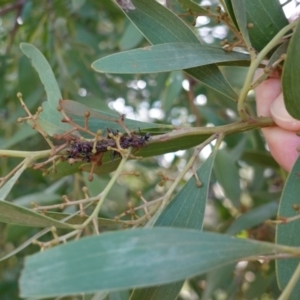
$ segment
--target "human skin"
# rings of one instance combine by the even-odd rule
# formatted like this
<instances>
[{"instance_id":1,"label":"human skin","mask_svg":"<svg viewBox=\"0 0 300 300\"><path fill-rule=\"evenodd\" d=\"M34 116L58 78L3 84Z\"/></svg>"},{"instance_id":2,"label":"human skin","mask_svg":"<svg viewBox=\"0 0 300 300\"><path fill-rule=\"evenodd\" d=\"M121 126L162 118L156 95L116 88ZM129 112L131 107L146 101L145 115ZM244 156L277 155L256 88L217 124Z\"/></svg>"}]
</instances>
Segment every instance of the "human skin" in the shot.
<instances>
[{"instance_id":1,"label":"human skin","mask_svg":"<svg viewBox=\"0 0 300 300\"><path fill-rule=\"evenodd\" d=\"M281 86L281 82L279 76L275 75L266 80L255 89L257 108L257 112L258 116L272 117L277 126L262 129L263 135L264 135L271 153L274 158L284 170L290 171L299 154L296 148L300 146L300 137L295 134L300 131L300 122L289 115L285 108Z\"/></svg>"}]
</instances>

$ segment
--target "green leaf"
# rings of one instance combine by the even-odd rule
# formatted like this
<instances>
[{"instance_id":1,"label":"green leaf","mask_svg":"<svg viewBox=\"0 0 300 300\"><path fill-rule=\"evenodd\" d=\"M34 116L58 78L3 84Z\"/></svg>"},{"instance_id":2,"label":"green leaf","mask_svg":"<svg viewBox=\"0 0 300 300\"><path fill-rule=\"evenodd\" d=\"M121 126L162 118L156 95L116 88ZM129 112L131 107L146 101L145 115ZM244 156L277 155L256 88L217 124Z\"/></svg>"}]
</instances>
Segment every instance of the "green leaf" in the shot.
<instances>
[{"instance_id":1,"label":"green leaf","mask_svg":"<svg viewBox=\"0 0 300 300\"><path fill-rule=\"evenodd\" d=\"M30 207L32 202L33 202L38 205L46 205L50 203L56 203L60 201L61 201L61 197L62 196L57 193L47 193L43 192L37 192L25 195L20 197L13 200L13 204L25 207Z\"/></svg>"},{"instance_id":2,"label":"green leaf","mask_svg":"<svg viewBox=\"0 0 300 300\"><path fill-rule=\"evenodd\" d=\"M37 132L31 128L27 126L22 126L13 136L6 140L5 141L5 142L1 144L1 149L6 149L10 148L16 144L20 143L20 142L25 140L34 135L38 133Z\"/></svg>"},{"instance_id":3,"label":"green leaf","mask_svg":"<svg viewBox=\"0 0 300 300\"><path fill-rule=\"evenodd\" d=\"M227 295L228 299L233 299L235 298L230 298L228 294L228 289L232 290L232 285L234 284L238 284L238 281L234 279L232 275L228 276L230 274L234 274L234 272L236 268L236 263L226 265L222 267L212 271L207 274L205 288L202 295L201 300L206 300L215 299L214 294L216 290L220 290L224 291Z\"/></svg>"},{"instance_id":4,"label":"green leaf","mask_svg":"<svg viewBox=\"0 0 300 300\"><path fill-rule=\"evenodd\" d=\"M300 165L300 158L299 156L291 171L288 177L283 190L279 205L278 216L283 218L287 218L299 215L299 213L293 209L294 205L299 205L300 185L300 179L299 175ZM278 224L276 227L276 243L281 244L300 247L299 231L300 233L300 223L299 219L290 223L282 224ZM277 272L277 279L279 287L282 289L286 286L295 270L300 260L295 258L290 260L276 260ZM295 287L292 294L290 299L297 299L300 293L300 282L298 282Z\"/></svg>"},{"instance_id":5,"label":"green leaf","mask_svg":"<svg viewBox=\"0 0 300 300\"><path fill-rule=\"evenodd\" d=\"M204 84L227 97L235 101L236 101L238 97L237 96L228 82L220 71L217 65L206 65L208 66L204 66L193 68L191 68L187 70L184 71L196 79L200 81Z\"/></svg>"},{"instance_id":6,"label":"green leaf","mask_svg":"<svg viewBox=\"0 0 300 300\"><path fill-rule=\"evenodd\" d=\"M267 67L271 66L271 65L279 59L280 59L283 54L286 54L289 44L290 40L287 40L278 47L274 52L270 58L267 64ZM268 74L265 75L268 76Z\"/></svg>"},{"instance_id":7,"label":"green leaf","mask_svg":"<svg viewBox=\"0 0 300 300\"><path fill-rule=\"evenodd\" d=\"M123 74L154 73L172 71L184 69L227 61L249 60L249 55L235 52L225 52L222 48L199 44L200 43L191 43L178 42L174 43L168 43L137 49L127 51L110 55L96 61L92 65L92 67L95 71L105 73L125 73Z\"/></svg>"},{"instance_id":8,"label":"green leaf","mask_svg":"<svg viewBox=\"0 0 300 300\"><path fill-rule=\"evenodd\" d=\"M204 135L194 134L196 135L191 135L180 137L167 141L158 140L153 138L153 141L149 141L151 142L147 145L147 147L142 148L138 151L135 154L139 156L146 157L160 155L165 153L174 152L181 150L189 149L190 148L198 145L207 139L210 135L211 134L202 134Z\"/></svg>"},{"instance_id":9,"label":"green leaf","mask_svg":"<svg viewBox=\"0 0 300 300\"><path fill-rule=\"evenodd\" d=\"M31 60L33 66L39 74L40 79L44 86L47 96L48 102L51 107L55 109L57 108L58 102L62 97L61 93L56 80L53 72L49 64L41 52L37 48L30 44L25 43L21 43L20 48L25 55Z\"/></svg>"},{"instance_id":10,"label":"green leaf","mask_svg":"<svg viewBox=\"0 0 300 300\"><path fill-rule=\"evenodd\" d=\"M129 23L126 28L122 37L120 41L119 46L121 50L128 50L133 48L137 46L141 43L144 38L143 36L137 28L131 23Z\"/></svg>"},{"instance_id":11,"label":"green leaf","mask_svg":"<svg viewBox=\"0 0 300 300\"><path fill-rule=\"evenodd\" d=\"M201 166L197 171L197 174L202 183L202 187L197 187L195 179L193 175L163 212L156 222L154 226L166 226L196 229L200 230L202 229L205 210L206 205L211 174L216 152L213 152L210 156ZM142 289L135 290L131 296L130 300L137 300L141 299L145 300L149 299L153 300L158 299L171 300L176 299L183 285L184 281L180 281L175 283Z\"/></svg>"},{"instance_id":12,"label":"green leaf","mask_svg":"<svg viewBox=\"0 0 300 300\"><path fill-rule=\"evenodd\" d=\"M39 75L41 81L44 86L47 96L47 102L43 103L43 112L39 115L38 122L47 133L51 136L56 133L61 133L66 131L70 129L69 124L63 123L61 122L62 116L57 110L59 100L62 99L62 96L56 80L52 70L49 64L46 59L43 55L37 48L30 44L25 43L21 43L20 47L22 51L31 61L33 66Z\"/></svg>"},{"instance_id":13,"label":"green leaf","mask_svg":"<svg viewBox=\"0 0 300 300\"><path fill-rule=\"evenodd\" d=\"M141 32L149 42L153 45L168 43L182 42L191 43L199 43L198 39L191 29L176 15L165 7L161 5L154 0L132 0L133 5L135 6L135 10L128 10L128 12L124 12L130 20ZM234 100L237 98L236 94L221 72L216 64L184 70L189 74L204 84Z\"/></svg>"},{"instance_id":14,"label":"green leaf","mask_svg":"<svg viewBox=\"0 0 300 300\"><path fill-rule=\"evenodd\" d=\"M104 233L100 235L80 239L33 255L27 258L20 280L21 297L47 298L62 295L120 290L136 287L148 286L173 282L204 273L214 268L251 256L272 253L277 250L290 250L283 247L277 246L273 244L235 238L224 235L199 232L198 230L173 228L148 228Z\"/></svg>"},{"instance_id":15,"label":"green leaf","mask_svg":"<svg viewBox=\"0 0 300 300\"><path fill-rule=\"evenodd\" d=\"M282 87L285 105L287 110L291 116L299 120L300 120L300 104L299 99L300 89L299 85L300 75L300 57L298 53L300 45L300 23L298 22L289 44L287 52L287 57L284 64L283 68L282 81Z\"/></svg>"},{"instance_id":16,"label":"green leaf","mask_svg":"<svg viewBox=\"0 0 300 300\"><path fill-rule=\"evenodd\" d=\"M261 151L253 150L247 150L242 153L241 158L243 160L250 164L257 164L262 166L274 168L278 168L278 164L275 160L269 153Z\"/></svg>"},{"instance_id":17,"label":"green leaf","mask_svg":"<svg viewBox=\"0 0 300 300\"><path fill-rule=\"evenodd\" d=\"M181 5L183 9L196 14L198 15L196 16L201 15L209 15L209 12L204 8L200 6L194 2L190 0L178 0L178 1Z\"/></svg>"},{"instance_id":18,"label":"green leaf","mask_svg":"<svg viewBox=\"0 0 300 300\"><path fill-rule=\"evenodd\" d=\"M88 218L88 216L85 216L75 215L71 218L68 218L70 216L69 214L54 212L46 212L45 215L55 220L60 221L67 218L68 220L65 222L69 224L76 225L84 223ZM100 232L104 231L111 230L121 229L122 226L124 226L124 222L115 220L113 219L101 218L97 218L98 225L99 229Z\"/></svg>"},{"instance_id":19,"label":"green leaf","mask_svg":"<svg viewBox=\"0 0 300 300\"><path fill-rule=\"evenodd\" d=\"M80 171L89 172L90 172L92 165L91 163L76 163L72 164L72 165L65 161L66 162L58 162L56 166L56 171L52 173L53 167L50 167L49 171L49 175L51 179L56 179L73 174ZM107 174L112 172L116 170L120 162L119 158L112 160L111 155L111 153L107 152L105 154L100 167L96 166L94 172L94 174L101 175Z\"/></svg>"},{"instance_id":20,"label":"green leaf","mask_svg":"<svg viewBox=\"0 0 300 300\"><path fill-rule=\"evenodd\" d=\"M76 215L71 216L68 214L53 212L47 212L44 214L54 220L63 221L63 219L66 223L71 224L77 225L82 223L87 220L88 216L84 216ZM27 247L35 240L41 237L51 230L51 228L47 227L28 239L23 243L4 256L0 257L0 262L5 260L15 255ZM110 219L99 218L97 219L100 232L103 231L121 229L121 226L125 224L121 221L112 220ZM26 228L22 224L22 229ZM18 229L18 233L20 234L20 229ZM56 222L56 227L59 227ZM10 226L16 226L15 224ZM21 233L22 235L22 230Z\"/></svg>"},{"instance_id":21,"label":"green leaf","mask_svg":"<svg viewBox=\"0 0 300 300\"><path fill-rule=\"evenodd\" d=\"M162 5L157 2L153 0L132 0L131 2L133 3L136 9L134 10L130 10L125 13L128 18L141 32L150 43L154 45L159 44L176 42L199 43L197 36L193 32L179 17Z\"/></svg>"},{"instance_id":22,"label":"green leaf","mask_svg":"<svg viewBox=\"0 0 300 300\"><path fill-rule=\"evenodd\" d=\"M214 153L210 155L196 172L203 186L199 187L196 184L196 180L193 175L167 207L155 224L155 226L168 226L186 228L196 229L201 230L203 222L211 174L212 169L215 158L215 154Z\"/></svg>"},{"instance_id":23,"label":"green leaf","mask_svg":"<svg viewBox=\"0 0 300 300\"><path fill-rule=\"evenodd\" d=\"M238 233L243 230L246 230L253 227L258 225L269 219L273 218L276 215L278 207L278 203L274 201L273 201L255 208L243 214L236 219L230 226L226 231L227 234L231 234L233 235Z\"/></svg>"},{"instance_id":24,"label":"green leaf","mask_svg":"<svg viewBox=\"0 0 300 300\"><path fill-rule=\"evenodd\" d=\"M118 130L124 133L124 130L120 124L116 121L120 121L121 116L114 112L109 113L93 109L81 103L71 100L62 100L60 104L67 116L71 118L74 123L83 127L85 126L85 120L84 115L87 111L90 116L88 120L88 126L90 131L97 132L100 128L100 130L104 131L108 128L112 130ZM125 118L124 123L128 129L137 131L147 129L147 133L148 132L151 133L148 129L154 129L154 132L158 133L162 133L170 131L173 127L172 125L164 124L158 124L133 120Z\"/></svg>"},{"instance_id":25,"label":"green leaf","mask_svg":"<svg viewBox=\"0 0 300 300\"><path fill-rule=\"evenodd\" d=\"M184 283L185 282L181 280L181 281L171 283L152 287L141 288L134 290L133 294L131 294L130 300L141 300L139 299L148 300L162 300L160 299L168 300L172 300L177 299L179 293Z\"/></svg>"},{"instance_id":26,"label":"green leaf","mask_svg":"<svg viewBox=\"0 0 300 300\"><path fill-rule=\"evenodd\" d=\"M27 247L34 241L36 241L36 240L50 231L50 228L46 228L40 231L36 234L27 239L26 241L19 246L15 248L7 254L1 257L0 258L0 262L5 260L15 255ZM22 226L22 230L23 229L27 227ZM18 226L16 225L10 225L13 226Z\"/></svg>"},{"instance_id":27,"label":"green leaf","mask_svg":"<svg viewBox=\"0 0 300 300\"><path fill-rule=\"evenodd\" d=\"M255 50L260 51L264 48L279 31L288 24L288 22L284 14L281 6L279 1L269 0L253 0L249 1L245 1L247 16L247 24L251 23L255 26L248 31L250 37L251 43ZM237 14L235 18L238 18Z\"/></svg>"},{"instance_id":28,"label":"green leaf","mask_svg":"<svg viewBox=\"0 0 300 300\"><path fill-rule=\"evenodd\" d=\"M26 168L23 166L16 172L15 173L0 189L0 203L2 202L1 200L5 200L7 196L11 190L15 185L17 181L22 174L25 170Z\"/></svg>"},{"instance_id":29,"label":"green leaf","mask_svg":"<svg viewBox=\"0 0 300 300\"><path fill-rule=\"evenodd\" d=\"M215 160L214 173L216 176L217 180L220 184L224 190L226 196L232 203L236 207L240 207L240 194L241 196L240 179L238 169L236 165L236 158L231 155L230 153L223 149L219 150Z\"/></svg>"},{"instance_id":30,"label":"green leaf","mask_svg":"<svg viewBox=\"0 0 300 300\"><path fill-rule=\"evenodd\" d=\"M20 206L15 205L6 201L0 201L0 222L18 225L34 227L49 227L54 226L58 228L72 228L71 226L65 223L62 223L45 216L41 214Z\"/></svg>"},{"instance_id":31,"label":"green leaf","mask_svg":"<svg viewBox=\"0 0 300 300\"><path fill-rule=\"evenodd\" d=\"M238 27L247 45L247 46L251 46L251 43L249 37L247 25L246 10L246 5L245 0L231 0L233 11L234 9L235 19L238 25Z\"/></svg>"},{"instance_id":32,"label":"green leaf","mask_svg":"<svg viewBox=\"0 0 300 300\"><path fill-rule=\"evenodd\" d=\"M224 0L225 11L227 12L230 17L232 21L232 22L237 29L239 28L237 22L233 8L232 1L230 0Z\"/></svg>"},{"instance_id":33,"label":"green leaf","mask_svg":"<svg viewBox=\"0 0 300 300\"><path fill-rule=\"evenodd\" d=\"M166 87L163 91L162 98L162 107L165 113L169 114L180 94L182 90L182 83L184 78L183 76L183 72L181 71L174 71L173 73L172 71L166 83Z\"/></svg>"},{"instance_id":34,"label":"green leaf","mask_svg":"<svg viewBox=\"0 0 300 300\"><path fill-rule=\"evenodd\" d=\"M70 164L66 161L62 162L61 161L56 164L56 168L54 173L53 171L53 167L51 166L48 171L50 178L54 180L63 177L74 174L74 173L79 172L81 171L90 173L92 167L92 163L80 162L75 162L74 164ZM116 170L119 164L121 159L120 158L116 158L112 159L111 152L106 152L103 157L101 165L94 168L94 170L93 174L102 175L110 173Z\"/></svg>"},{"instance_id":35,"label":"green leaf","mask_svg":"<svg viewBox=\"0 0 300 300\"><path fill-rule=\"evenodd\" d=\"M277 296L276 289L271 287L276 284L275 272L272 270L266 273L264 270L261 270L255 273L255 279L251 284L249 288L245 293L245 299L260 299L263 294L265 294L265 291L269 291L273 289L272 294L272 295L274 299L278 298L279 294L279 292Z\"/></svg>"}]
</instances>

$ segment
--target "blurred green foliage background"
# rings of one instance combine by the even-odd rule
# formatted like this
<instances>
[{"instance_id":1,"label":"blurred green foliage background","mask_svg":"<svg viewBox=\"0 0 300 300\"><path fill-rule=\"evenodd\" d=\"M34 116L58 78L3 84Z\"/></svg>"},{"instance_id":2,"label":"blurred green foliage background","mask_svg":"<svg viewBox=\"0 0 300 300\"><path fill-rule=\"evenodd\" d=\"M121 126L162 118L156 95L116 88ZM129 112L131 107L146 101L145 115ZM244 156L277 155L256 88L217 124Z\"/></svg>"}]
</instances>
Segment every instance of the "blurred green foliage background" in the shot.
<instances>
[{"instance_id":1,"label":"blurred green foliage background","mask_svg":"<svg viewBox=\"0 0 300 300\"><path fill-rule=\"evenodd\" d=\"M149 43L129 21L113 1L57 0L28 0L8 1L0 0L0 149L37 150L48 149L45 141L26 124L18 124L15 119L25 115L15 94L21 92L28 108L33 112L46 100L46 94L37 74L30 62L22 53L19 47L20 42L31 43L43 53L53 69L64 99L72 99L103 111L115 110L129 118L156 123L167 123L179 126L215 126L227 124L238 120L235 102L198 82L181 70L166 73L137 75L111 74L98 74L91 69L91 63L102 57L122 51L149 45ZM235 234L245 228L244 235L267 241L274 241L274 229L260 223L276 215L277 204L286 174L279 168L266 149L265 142L258 130L226 137L223 147L216 159L205 222L205 229ZM194 278L181 294L181 299L207 299L212 295L213 299L221 299L224 292L231 299L253 299L268 289L263 299L274 299L278 293L275 281L273 264L259 264L255 262L239 268L233 265L220 272L212 272L207 277ZM112 218L126 210L129 200L134 206L141 203L135 192L141 189L145 198L151 200L164 192L157 184L159 180L156 174L161 169L171 177L184 166L192 150L185 150L148 159L142 162L130 162L127 169L140 170L140 178L121 178L116 189L111 192L101 215ZM31 202L46 204L59 202L61 195L66 194L71 198L78 199L83 185L87 185L93 195L109 181L109 175L98 177L90 184L85 175L79 173L53 181L49 176L44 177L40 171L27 170L6 199L20 205L29 206ZM218 46L221 40L233 37L226 26L204 16L196 20L185 12L178 1L165 1L168 8L180 16L194 31L202 42ZM0 299L18 299L17 281L25 256L38 250L38 246L30 246L12 258L0 263ZM0 223L0 257L9 252L40 230ZM222 71L237 93L243 84L246 68L222 66ZM4 176L19 162L11 158L0 158L0 176ZM198 166L209 155L211 148L207 147L198 159ZM238 214L248 212L247 222L240 221L233 223ZM255 112L254 93L248 103L249 110ZM210 4L213 11L219 1L202 1L203 5ZM239 280L251 287L242 293ZM231 273L236 272L233 276L236 280L221 275ZM240 202L241 208L239 213L233 203ZM112 296L108 299L128 299ZM207 289L203 289L205 280Z\"/></svg>"}]
</instances>

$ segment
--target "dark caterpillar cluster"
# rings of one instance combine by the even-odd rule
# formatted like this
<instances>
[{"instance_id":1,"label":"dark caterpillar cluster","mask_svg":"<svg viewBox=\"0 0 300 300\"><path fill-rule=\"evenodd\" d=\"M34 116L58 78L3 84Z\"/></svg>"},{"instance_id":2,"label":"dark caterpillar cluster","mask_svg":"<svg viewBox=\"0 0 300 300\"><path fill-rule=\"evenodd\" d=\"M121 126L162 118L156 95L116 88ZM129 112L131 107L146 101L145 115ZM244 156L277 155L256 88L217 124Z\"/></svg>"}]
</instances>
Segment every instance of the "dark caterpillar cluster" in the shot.
<instances>
[{"instance_id":1,"label":"dark caterpillar cluster","mask_svg":"<svg viewBox=\"0 0 300 300\"><path fill-rule=\"evenodd\" d=\"M70 152L69 153L67 158L78 159L78 158L83 161L90 162L94 156L95 157L101 153L107 152L109 147L113 148L117 148L116 140L109 136L104 138L97 142L95 146L95 150L93 152L94 142L84 141L74 141L71 145L71 149L67 151ZM119 138L119 143L122 149L127 149L130 147L137 149L144 147L150 139L151 135L147 132L144 136L133 134L130 136L121 135ZM112 151L112 158L120 156L120 153L116 151ZM116 132L108 130L109 134L114 134L112 135L116 136L120 133L118 131Z\"/></svg>"}]
</instances>

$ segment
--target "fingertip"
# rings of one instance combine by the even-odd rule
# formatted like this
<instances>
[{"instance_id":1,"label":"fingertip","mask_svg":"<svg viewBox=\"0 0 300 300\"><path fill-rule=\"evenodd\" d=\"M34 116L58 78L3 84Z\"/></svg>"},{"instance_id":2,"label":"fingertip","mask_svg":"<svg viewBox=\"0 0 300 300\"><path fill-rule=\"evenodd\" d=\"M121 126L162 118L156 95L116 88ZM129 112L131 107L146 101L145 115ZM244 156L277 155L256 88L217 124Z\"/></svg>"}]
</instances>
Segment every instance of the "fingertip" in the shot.
<instances>
[{"instance_id":1,"label":"fingertip","mask_svg":"<svg viewBox=\"0 0 300 300\"><path fill-rule=\"evenodd\" d=\"M281 93L274 101L271 105L270 108L270 112L273 119L278 126L284 129L291 131L299 131L300 129L300 121L295 119L292 117L290 115L287 111L284 102L283 98L283 94Z\"/></svg>"},{"instance_id":2,"label":"fingertip","mask_svg":"<svg viewBox=\"0 0 300 300\"><path fill-rule=\"evenodd\" d=\"M266 138L267 143L271 153L274 158L278 163L281 167L287 171L290 171L299 155L297 148L300 144L300 138L293 132L277 127L270 128L266 128L262 130Z\"/></svg>"},{"instance_id":3,"label":"fingertip","mask_svg":"<svg viewBox=\"0 0 300 300\"><path fill-rule=\"evenodd\" d=\"M271 116L270 107L276 98L280 95L281 91L281 83L279 78L270 78L261 83L255 90L257 107L257 115L260 116L269 117Z\"/></svg>"}]
</instances>

